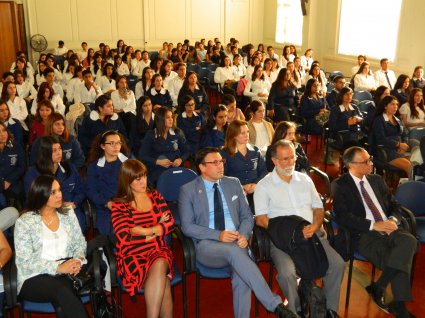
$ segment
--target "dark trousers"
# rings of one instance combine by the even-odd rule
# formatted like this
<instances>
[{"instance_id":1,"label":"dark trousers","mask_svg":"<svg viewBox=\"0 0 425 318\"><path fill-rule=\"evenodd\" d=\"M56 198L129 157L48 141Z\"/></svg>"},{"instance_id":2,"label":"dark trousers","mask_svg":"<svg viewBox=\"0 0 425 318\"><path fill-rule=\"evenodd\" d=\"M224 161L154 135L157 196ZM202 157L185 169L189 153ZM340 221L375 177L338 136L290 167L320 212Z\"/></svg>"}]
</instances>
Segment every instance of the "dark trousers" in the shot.
<instances>
[{"instance_id":1,"label":"dark trousers","mask_svg":"<svg viewBox=\"0 0 425 318\"><path fill-rule=\"evenodd\" d=\"M43 274L28 279L24 282L19 295L23 299L34 302L50 302L54 307L58 318L81 318L88 317L86 310L75 290L71 281L67 276L54 276Z\"/></svg>"},{"instance_id":2,"label":"dark trousers","mask_svg":"<svg viewBox=\"0 0 425 318\"><path fill-rule=\"evenodd\" d=\"M402 230L397 230L388 235L382 235L376 231L371 231L361 235L359 242L359 252L379 268L383 270L388 267L399 271L392 280L391 283L392 292L396 301L407 301L412 300L410 278L413 258L417 250L417 240L408 231Z\"/></svg>"}]
</instances>

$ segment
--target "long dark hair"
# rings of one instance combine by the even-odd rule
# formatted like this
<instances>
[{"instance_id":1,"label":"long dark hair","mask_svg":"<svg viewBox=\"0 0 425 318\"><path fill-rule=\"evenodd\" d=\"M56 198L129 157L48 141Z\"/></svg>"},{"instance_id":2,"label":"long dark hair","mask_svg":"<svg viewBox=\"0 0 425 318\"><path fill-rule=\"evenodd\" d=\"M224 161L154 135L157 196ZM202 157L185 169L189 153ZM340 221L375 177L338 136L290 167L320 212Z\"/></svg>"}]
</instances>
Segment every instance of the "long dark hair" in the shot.
<instances>
[{"instance_id":1,"label":"long dark hair","mask_svg":"<svg viewBox=\"0 0 425 318\"><path fill-rule=\"evenodd\" d=\"M95 109L100 115L100 108L103 108L111 98L109 94L103 94L105 95L100 95L95 101ZM103 121L104 124L107 124L111 118L112 116L110 115L106 115Z\"/></svg>"},{"instance_id":2,"label":"long dark hair","mask_svg":"<svg viewBox=\"0 0 425 318\"><path fill-rule=\"evenodd\" d=\"M52 189L53 182L55 181L59 182L54 176L50 175L40 175L33 181L28 192L27 197L27 206L23 213L31 211L39 215L41 209L46 205L50 197ZM62 214L67 214L67 209L57 209L58 212Z\"/></svg>"},{"instance_id":3,"label":"long dark hair","mask_svg":"<svg viewBox=\"0 0 425 318\"><path fill-rule=\"evenodd\" d=\"M424 100L422 97L422 101L417 105L414 104L414 97L418 92L422 92L422 89L418 88L413 88L410 92L408 101L411 114L411 118L419 118L419 113L416 108L416 106L418 106L423 112L425 112L424 105Z\"/></svg>"},{"instance_id":4,"label":"long dark hair","mask_svg":"<svg viewBox=\"0 0 425 318\"><path fill-rule=\"evenodd\" d=\"M159 139L160 138L164 138L164 134L166 133L165 120L167 114L169 111L172 115L172 111L169 109L165 107L161 107L155 111L155 117L154 122L155 120L156 133ZM174 129L177 130L177 128Z\"/></svg>"},{"instance_id":5,"label":"long dark hair","mask_svg":"<svg viewBox=\"0 0 425 318\"><path fill-rule=\"evenodd\" d=\"M40 138L40 141L37 156L37 160L35 165L37 170L42 174L47 175L54 175L53 169L54 165L52 159L52 149L54 144L61 144L60 140L58 136L44 136ZM63 160L63 156L60 164L61 164L65 171L66 176L69 177L71 173L71 170L67 162Z\"/></svg>"},{"instance_id":6,"label":"long dark hair","mask_svg":"<svg viewBox=\"0 0 425 318\"><path fill-rule=\"evenodd\" d=\"M144 128L143 121L144 121L143 114L143 110L142 108L145 102L151 100L150 97L146 96L141 96L137 101L136 106L137 104L136 113L136 128L139 133L143 131L145 127ZM153 114L153 109L152 112Z\"/></svg>"},{"instance_id":7,"label":"long dark hair","mask_svg":"<svg viewBox=\"0 0 425 318\"><path fill-rule=\"evenodd\" d=\"M280 121L276 127L272 140L270 144L272 145L276 143L276 142L285 138L287 134L288 129L293 128L295 129L295 133L296 131L296 125L294 122L286 121L282 121L281 123Z\"/></svg>"},{"instance_id":8,"label":"long dark hair","mask_svg":"<svg viewBox=\"0 0 425 318\"><path fill-rule=\"evenodd\" d=\"M378 105L376 105L376 109L374 119L377 117L381 115L385 112L385 107L390 104L393 100L396 100L398 103L398 99L395 96L391 95L384 97Z\"/></svg>"},{"instance_id":9,"label":"long dark hair","mask_svg":"<svg viewBox=\"0 0 425 318\"><path fill-rule=\"evenodd\" d=\"M130 202L134 201L134 196L133 192L131 188L131 183L136 179L147 175L147 169L145 165L141 162L137 160L133 159L128 159L121 165L118 182L117 191L116 197L118 201Z\"/></svg>"}]
</instances>

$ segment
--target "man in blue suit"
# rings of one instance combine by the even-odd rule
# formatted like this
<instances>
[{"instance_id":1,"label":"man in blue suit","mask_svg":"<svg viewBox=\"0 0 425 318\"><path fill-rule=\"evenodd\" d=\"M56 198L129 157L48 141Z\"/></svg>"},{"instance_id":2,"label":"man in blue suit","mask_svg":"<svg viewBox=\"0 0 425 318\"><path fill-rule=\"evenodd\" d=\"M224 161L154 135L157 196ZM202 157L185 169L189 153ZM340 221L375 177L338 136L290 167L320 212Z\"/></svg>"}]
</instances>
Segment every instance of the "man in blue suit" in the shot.
<instances>
[{"instance_id":1,"label":"man in blue suit","mask_svg":"<svg viewBox=\"0 0 425 318\"><path fill-rule=\"evenodd\" d=\"M195 161L201 175L191 182L183 186L180 191L179 202L179 208L183 233L192 238L195 244L197 261L205 266L216 268L231 267L232 271L233 306L235 318L245 318L250 317L251 289L268 311L274 311L277 317L298 317L293 313L285 308L280 297L272 293L257 266L248 255L248 240L251 234L253 226L253 217L241 185L238 179L224 176L224 162L217 148L208 147L200 150L196 155Z\"/></svg>"}]
</instances>

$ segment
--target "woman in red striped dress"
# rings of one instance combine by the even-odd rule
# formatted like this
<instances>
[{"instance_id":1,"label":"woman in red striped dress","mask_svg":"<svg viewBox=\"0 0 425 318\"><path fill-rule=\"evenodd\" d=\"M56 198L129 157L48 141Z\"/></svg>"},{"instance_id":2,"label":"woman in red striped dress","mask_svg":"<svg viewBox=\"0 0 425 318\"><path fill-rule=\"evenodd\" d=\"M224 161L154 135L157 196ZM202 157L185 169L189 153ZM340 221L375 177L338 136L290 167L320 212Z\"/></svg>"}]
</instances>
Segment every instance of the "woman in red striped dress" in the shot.
<instances>
[{"instance_id":1,"label":"woman in red striped dress","mask_svg":"<svg viewBox=\"0 0 425 318\"><path fill-rule=\"evenodd\" d=\"M173 230L174 221L166 203L160 194L154 190L147 189L147 169L140 161L130 159L123 163L120 172L117 194L117 198L112 205L112 222L116 235L117 241L116 246L117 250L116 255L118 273L122 280L123 285L130 295L134 296L138 290L144 288L147 311L147 317L172 317L173 309L170 281L173 275L172 264L173 256L170 249L164 240L165 235Z\"/></svg>"}]
</instances>

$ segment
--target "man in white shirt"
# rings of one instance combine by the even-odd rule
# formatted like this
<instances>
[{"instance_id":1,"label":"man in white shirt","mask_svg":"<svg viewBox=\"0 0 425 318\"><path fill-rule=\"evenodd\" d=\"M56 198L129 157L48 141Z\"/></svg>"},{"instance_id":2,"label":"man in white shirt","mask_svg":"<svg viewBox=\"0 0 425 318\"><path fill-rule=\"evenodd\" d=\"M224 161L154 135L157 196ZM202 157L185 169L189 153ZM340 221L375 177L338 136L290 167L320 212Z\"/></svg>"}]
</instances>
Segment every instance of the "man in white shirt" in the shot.
<instances>
[{"instance_id":1,"label":"man in white shirt","mask_svg":"<svg viewBox=\"0 0 425 318\"><path fill-rule=\"evenodd\" d=\"M256 225L268 229L270 219L281 216L297 215L311 223L304 227L302 231L305 239L311 238L314 234L318 236L328 258L329 266L325 277L323 277L324 285L323 289L326 295L327 311L327 317L338 317L337 312L339 304L340 287L344 273L344 262L340 256L329 244L322 226L324 215L323 204L316 190L313 182L308 175L295 171L296 154L293 143L286 140L280 140L271 147L271 154L275 169L261 180L257 184L254 194L254 199L256 215ZM288 308L294 312L301 311L300 302L297 290L298 288L295 264L290 256L271 243L270 252L273 262L278 272L277 280L288 301Z\"/></svg>"},{"instance_id":2,"label":"man in white shirt","mask_svg":"<svg viewBox=\"0 0 425 318\"><path fill-rule=\"evenodd\" d=\"M102 95L102 91L94 82L92 74L90 70L86 70L82 72L84 82L76 86L74 94L74 103L81 103L85 104L88 103L90 104L95 102L96 98Z\"/></svg>"},{"instance_id":3,"label":"man in white shirt","mask_svg":"<svg viewBox=\"0 0 425 318\"><path fill-rule=\"evenodd\" d=\"M177 76L176 76L169 82L168 87L169 92L173 101L173 107L177 107L178 103L177 99L181 88L185 79L186 75L186 66L184 63L178 62L176 68Z\"/></svg>"},{"instance_id":4,"label":"man in white shirt","mask_svg":"<svg viewBox=\"0 0 425 318\"><path fill-rule=\"evenodd\" d=\"M61 39L58 43L58 47L54 49L53 55L54 54L56 56L63 56L65 57L68 50L64 45L64 43Z\"/></svg>"},{"instance_id":5,"label":"man in white shirt","mask_svg":"<svg viewBox=\"0 0 425 318\"><path fill-rule=\"evenodd\" d=\"M275 53L275 51L273 47L274 46L268 46L267 49L267 55L266 53L265 58L269 58L271 59L275 58L275 59L279 60L279 55Z\"/></svg>"},{"instance_id":6,"label":"man in white shirt","mask_svg":"<svg viewBox=\"0 0 425 318\"><path fill-rule=\"evenodd\" d=\"M81 45L82 50L79 51L78 54L80 61L82 61L87 57L88 51L88 46L87 42L82 42Z\"/></svg>"},{"instance_id":7,"label":"man in white shirt","mask_svg":"<svg viewBox=\"0 0 425 318\"><path fill-rule=\"evenodd\" d=\"M397 79L395 74L393 70L389 70L389 62L387 58L384 58L380 60L381 69L376 71L374 75L376 86L377 87L381 86L385 86L389 88L391 90L393 89Z\"/></svg>"},{"instance_id":8,"label":"man in white shirt","mask_svg":"<svg viewBox=\"0 0 425 318\"><path fill-rule=\"evenodd\" d=\"M44 77L46 82L52 87L54 92L60 96L63 101L64 93L62 86L55 81L55 72L53 68L47 67L44 71Z\"/></svg>"}]
</instances>

